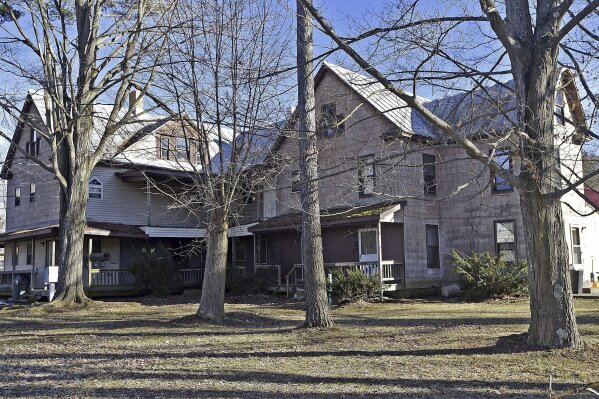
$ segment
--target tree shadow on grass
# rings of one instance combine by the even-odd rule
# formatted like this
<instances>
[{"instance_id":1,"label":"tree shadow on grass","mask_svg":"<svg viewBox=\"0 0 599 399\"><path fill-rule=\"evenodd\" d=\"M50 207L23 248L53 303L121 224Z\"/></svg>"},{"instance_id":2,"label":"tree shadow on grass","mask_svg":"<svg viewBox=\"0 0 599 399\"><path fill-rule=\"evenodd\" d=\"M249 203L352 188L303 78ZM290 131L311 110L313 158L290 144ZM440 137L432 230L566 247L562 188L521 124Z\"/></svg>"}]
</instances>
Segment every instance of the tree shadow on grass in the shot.
<instances>
[{"instance_id":1,"label":"tree shadow on grass","mask_svg":"<svg viewBox=\"0 0 599 399\"><path fill-rule=\"evenodd\" d=\"M59 394L67 397L82 396L97 397L142 397L251 398L273 399L277 398L302 399L326 397L336 399L356 397L365 398L411 398L416 399L433 398L545 398L548 382L474 379L414 378L399 377L390 372L385 376L339 376L337 372L327 375L246 370L220 371L189 369L167 369L140 371L114 370L92 371L78 370L68 373L57 374L57 368L50 366L30 367L31 377L22 378L18 392L20 396L37 397ZM48 376L67 381L97 381L102 379L117 383L118 388L97 387L82 389L60 386L53 391L30 389L28 384L48 380ZM573 388L573 384L555 383L552 388L557 392ZM11 377L10 373L0 377L0 382ZM194 388L180 387L181 382ZM7 396L12 392L7 390L3 393ZM212 388L217 383L220 389ZM273 385L280 388L273 391ZM0 384L0 394L3 392ZM148 387L143 384L153 385Z\"/></svg>"}]
</instances>

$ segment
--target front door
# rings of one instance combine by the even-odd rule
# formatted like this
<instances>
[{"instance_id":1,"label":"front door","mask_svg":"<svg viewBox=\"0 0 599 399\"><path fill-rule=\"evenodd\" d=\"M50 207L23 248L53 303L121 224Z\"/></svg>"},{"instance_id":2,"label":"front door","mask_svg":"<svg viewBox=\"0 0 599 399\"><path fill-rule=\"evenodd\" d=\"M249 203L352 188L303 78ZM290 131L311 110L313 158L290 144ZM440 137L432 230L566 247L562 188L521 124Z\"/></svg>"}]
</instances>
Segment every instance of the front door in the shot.
<instances>
[{"instance_id":1,"label":"front door","mask_svg":"<svg viewBox=\"0 0 599 399\"><path fill-rule=\"evenodd\" d=\"M363 229L359 230L359 262L378 262L378 256L377 233L377 229L371 228L373 229Z\"/></svg>"}]
</instances>

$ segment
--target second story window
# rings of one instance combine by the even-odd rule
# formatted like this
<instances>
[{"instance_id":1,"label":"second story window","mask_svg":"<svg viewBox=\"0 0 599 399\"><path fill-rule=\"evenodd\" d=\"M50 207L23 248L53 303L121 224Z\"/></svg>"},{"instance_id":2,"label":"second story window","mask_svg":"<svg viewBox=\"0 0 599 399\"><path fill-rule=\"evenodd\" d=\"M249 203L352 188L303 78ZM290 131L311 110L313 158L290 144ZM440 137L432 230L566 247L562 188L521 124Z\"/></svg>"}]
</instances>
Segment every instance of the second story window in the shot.
<instances>
[{"instance_id":1,"label":"second story window","mask_svg":"<svg viewBox=\"0 0 599 399\"><path fill-rule=\"evenodd\" d=\"M425 195L436 196L437 192L436 181L436 165L435 167L436 160L435 156L428 154L423 154L423 170L424 192Z\"/></svg>"},{"instance_id":2,"label":"second story window","mask_svg":"<svg viewBox=\"0 0 599 399\"><path fill-rule=\"evenodd\" d=\"M30 186L30 194L29 201L31 202L35 202L36 200L36 185L35 183L31 183Z\"/></svg>"},{"instance_id":3,"label":"second story window","mask_svg":"<svg viewBox=\"0 0 599 399\"><path fill-rule=\"evenodd\" d=\"M300 175L300 171L298 170L294 170L293 172L292 170L291 182L291 186L292 192L300 192L301 190Z\"/></svg>"},{"instance_id":4,"label":"second story window","mask_svg":"<svg viewBox=\"0 0 599 399\"><path fill-rule=\"evenodd\" d=\"M12 265L15 266L19 264L19 244L17 243L15 243L13 248L12 257Z\"/></svg>"},{"instance_id":5,"label":"second story window","mask_svg":"<svg viewBox=\"0 0 599 399\"><path fill-rule=\"evenodd\" d=\"M159 140L160 140L160 158L163 159L168 160L169 158L169 138L166 136L161 136Z\"/></svg>"},{"instance_id":6,"label":"second story window","mask_svg":"<svg viewBox=\"0 0 599 399\"><path fill-rule=\"evenodd\" d=\"M494 161L503 169L508 172L512 172L512 164L511 151L508 149L504 149L495 151ZM495 193L507 192L512 191L512 185L508 182L501 176L491 171L491 178L492 192Z\"/></svg>"},{"instance_id":7,"label":"second story window","mask_svg":"<svg viewBox=\"0 0 599 399\"><path fill-rule=\"evenodd\" d=\"M561 125L565 125L566 123L565 108L563 92L562 90L558 90L556 94L556 100L555 98L556 106L556 115L557 123Z\"/></svg>"},{"instance_id":8,"label":"second story window","mask_svg":"<svg viewBox=\"0 0 599 399\"><path fill-rule=\"evenodd\" d=\"M15 190L15 196L14 203L15 207L18 206L20 206L21 195L21 191L20 187L16 187Z\"/></svg>"},{"instance_id":9,"label":"second story window","mask_svg":"<svg viewBox=\"0 0 599 399\"><path fill-rule=\"evenodd\" d=\"M188 159L187 150L187 140L184 138L176 138L176 159L179 160L184 160Z\"/></svg>"},{"instance_id":10,"label":"second story window","mask_svg":"<svg viewBox=\"0 0 599 399\"><path fill-rule=\"evenodd\" d=\"M103 185L101 181L99 179L94 177L89 181L88 196L89 199L102 199L103 197Z\"/></svg>"},{"instance_id":11,"label":"second story window","mask_svg":"<svg viewBox=\"0 0 599 399\"><path fill-rule=\"evenodd\" d=\"M359 193L360 197L367 197L373 195L375 191L376 183L374 155L368 155L366 156L362 156L359 158L358 177Z\"/></svg>"}]
</instances>

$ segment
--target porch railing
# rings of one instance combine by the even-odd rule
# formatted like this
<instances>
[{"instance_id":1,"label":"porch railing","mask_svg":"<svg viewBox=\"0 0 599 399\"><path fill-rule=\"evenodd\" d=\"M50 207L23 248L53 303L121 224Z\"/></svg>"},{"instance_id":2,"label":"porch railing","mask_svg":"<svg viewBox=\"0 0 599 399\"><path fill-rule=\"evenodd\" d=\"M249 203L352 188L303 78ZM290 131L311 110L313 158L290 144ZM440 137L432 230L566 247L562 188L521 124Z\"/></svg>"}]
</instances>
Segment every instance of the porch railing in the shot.
<instances>
[{"instance_id":1,"label":"porch railing","mask_svg":"<svg viewBox=\"0 0 599 399\"><path fill-rule=\"evenodd\" d=\"M130 271L122 270L91 270L91 287L99 287L134 286L135 282L135 277Z\"/></svg>"},{"instance_id":2,"label":"porch railing","mask_svg":"<svg viewBox=\"0 0 599 399\"><path fill-rule=\"evenodd\" d=\"M4 287L4 286L8 287L12 286L12 271L0 271L0 287Z\"/></svg>"},{"instance_id":3,"label":"porch railing","mask_svg":"<svg viewBox=\"0 0 599 399\"><path fill-rule=\"evenodd\" d=\"M182 269L178 271L178 278L183 287L201 287L203 283L204 272L204 268L195 268L193 269Z\"/></svg>"},{"instance_id":4,"label":"porch railing","mask_svg":"<svg viewBox=\"0 0 599 399\"><path fill-rule=\"evenodd\" d=\"M366 276L371 276L378 275L383 283L392 284L405 284L405 265L403 261L393 261L383 261L380 266L378 262L352 262L330 263L324 263L325 272L341 271L346 272L352 270L358 270ZM289 295L293 287L300 283L304 282L304 264L295 264L289 272L285 276L285 282L287 295Z\"/></svg>"}]
</instances>

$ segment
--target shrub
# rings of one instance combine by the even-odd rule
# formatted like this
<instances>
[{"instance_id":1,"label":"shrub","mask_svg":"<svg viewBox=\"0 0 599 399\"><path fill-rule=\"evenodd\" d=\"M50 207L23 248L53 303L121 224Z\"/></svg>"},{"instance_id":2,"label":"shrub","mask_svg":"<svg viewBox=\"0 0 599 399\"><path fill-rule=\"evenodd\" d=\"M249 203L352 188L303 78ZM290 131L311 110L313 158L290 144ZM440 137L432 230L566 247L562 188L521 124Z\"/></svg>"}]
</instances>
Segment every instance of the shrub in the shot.
<instances>
[{"instance_id":1,"label":"shrub","mask_svg":"<svg viewBox=\"0 0 599 399\"><path fill-rule=\"evenodd\" d=\"M155 247L146 246L139 252L133 262L130 264L129 269L135 277L135 290L139 293L143 294L162 295L170 294L175 284L175 277L176 267L169 250L161 244Z\"/></svg>"},{"instance_id":2,"label":"shrub","mask_svg":"<svg viewBox=\"0 0 599 399\"><path fill-rule=\"evenodd\" d=\"M499 257L487 252L481 253L473 253L470 257L453 250L452 255L454 270L463 280L463 287L467 296L473 299L482 299L520 294L527 292L527 262L518 260L507 262Z\"/></svg>"},{"instance_id":3,"label":"shrub","mask_svg":"<svg viewBox=\"0 0 599 399\"><path fill-rule=\"evenodd\" d=\"M265 294L269 293L270 282L269 281L269 276L259 270L257 273L238 273L232 272L233 269L228 268L227 271L226 288L229 294L237 296L243 295L260 294Z\"/></svg>"},{"instance_id":4,"label":"shrub","mask_svg":"<svg viewBox=\"0 0 599 399\"><path fill-rule=\"evenodd\" d=\"M382 296L383 285L378 275L367 276L357 269L353 269L345 272L338 270L333 271L332 293L334 301L339 304L356 302L361 300L366 301L377 300L381 300Z\"/></svg>"}]
</instances>

